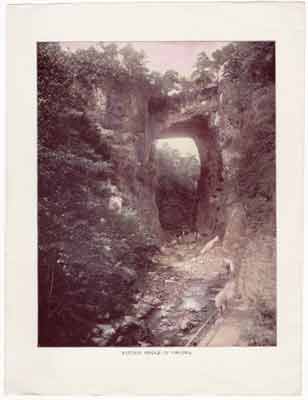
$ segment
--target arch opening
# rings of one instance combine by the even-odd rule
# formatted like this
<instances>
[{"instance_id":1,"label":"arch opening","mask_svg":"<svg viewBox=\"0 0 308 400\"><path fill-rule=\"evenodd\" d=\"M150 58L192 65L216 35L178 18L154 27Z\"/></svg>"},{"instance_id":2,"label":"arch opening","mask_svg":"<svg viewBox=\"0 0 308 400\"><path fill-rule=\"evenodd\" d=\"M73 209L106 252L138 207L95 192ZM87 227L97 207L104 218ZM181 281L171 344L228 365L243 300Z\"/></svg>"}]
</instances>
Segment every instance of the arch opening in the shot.
<instances>
[{"instance_id":1,"label":"arch opening","mask_svg":"<svg viewBox=\"0 0 308 400\"><path fill-rule=\"evenodd\" d=\"M222 173L222 156L217 129L210 122L212 116L206 115L206 116L197 114L188 116L171 114L168 118L164 117L160 118L160 114L148 113L147 123L145 151L145 158L146 162L153 160L155 151L155 143L162 139L191 140L196 147L200 165L200 174L198 180L194 213L194 229L202 236L210 239L213 235L224 235L224 212L222 208L224 183Z\"/></svg>"},{"instance_id":2,"label":"arch opening","mask_svg":"<svg viewBox=\"0 0 308 400\"><path fill-rule=\"evenodd\" d=\"M159 218L162 229L168 234L175 235L196 231L196 221L198 205L198 189L201 173L201 167L200 154L196 143L192 138L186 137L158 139L153 143L153 151L157 167L157 181L155 197L159 213Z\"/></svg>"}]
</instances>

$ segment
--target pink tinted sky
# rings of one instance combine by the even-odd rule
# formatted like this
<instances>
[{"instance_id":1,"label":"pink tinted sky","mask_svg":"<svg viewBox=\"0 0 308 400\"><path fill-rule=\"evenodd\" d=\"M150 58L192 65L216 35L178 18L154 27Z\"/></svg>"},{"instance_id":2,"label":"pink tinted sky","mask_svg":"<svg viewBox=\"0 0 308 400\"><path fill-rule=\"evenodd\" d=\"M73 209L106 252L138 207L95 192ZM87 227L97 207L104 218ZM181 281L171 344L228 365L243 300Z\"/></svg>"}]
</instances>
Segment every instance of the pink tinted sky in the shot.
<instances>
[{"instance_id":1,"label":"pink tinted sky","mask_svg":"<svg viewBox=\"0 0 308 400\"><path fill-rule=\"evenodd\" d=\"M175 70L182 75L189 76L197 59L197 55L202 51L206 51L209 55L215 50L223 47L228 42L129 42L138 50L144 50L147 56L147 65L150 70L155 70L160 72L164 72L169 69ZM70 50L74 50L82 48L87 48L96 44L93 42L63 42L62 45ZM122 42L118 44L121 46L126 44L126 42Z\"/></svg>"}]
</instances>

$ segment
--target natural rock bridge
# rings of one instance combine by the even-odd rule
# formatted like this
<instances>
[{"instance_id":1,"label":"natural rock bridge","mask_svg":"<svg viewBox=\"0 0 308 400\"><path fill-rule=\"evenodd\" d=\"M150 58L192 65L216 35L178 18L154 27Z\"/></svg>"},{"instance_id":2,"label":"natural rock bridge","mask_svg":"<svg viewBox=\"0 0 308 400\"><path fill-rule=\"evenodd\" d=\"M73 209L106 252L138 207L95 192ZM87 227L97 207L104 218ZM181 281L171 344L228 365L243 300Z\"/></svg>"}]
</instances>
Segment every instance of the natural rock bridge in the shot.
<instances>
[{"instance_id":1,"label":"natural rock bridge","mask_svg":"<svg viewBox=\"0 0 308 400\"><path fill-rule=\"evenodd\" d=\"M238 345L243 328L248 342L258 346L276 344L276 260L275 67L275 44L270 42L250 42L230 43L210 58L205 53L198 56L196 68L188 80L169 70L162 75L146 69L144 56L129 46L119 49L115 43L92 47L72 54L55 43L41 42L37 46L38 82L38 219L39 346L103 346ZM165 138L189 138L194 141L199 153L199 160L183 156L172 149L155 153L157 140ZM201 327L208 323L213 324L213 314L226 308L228 300L234 300L234 308L226 320L227 329L214 328L214 339L199 337ZM195 227L201 235L189 234ZM245 333L249 324L253 329ZM188 234L177 235L186 230Z\"/></svg>"},{"instance_id":2,"label":"natural rock bridge","mask_svg":"<svg viewBox=\"0 0 308 400\"><path fill-rule=\"evenodd\" d=\"M184 112L180 113L170 113L155 107L149 101L149 110L145 133L145 162L149 159L152 150L154 141L160 139L185 137L194 140L199 153L200 163L200 176L198 184L197 193L198 204L197 204L196 227L201 234L206 235L213 233L219 224L223 186L221 150L217 138L217 129L212 121L215 119L216 113L213 109L213 102L210 103L211 107L205 106L204 108L212 110L211 112L202 113L192 115Z\"/></svg>"}]
</instances>

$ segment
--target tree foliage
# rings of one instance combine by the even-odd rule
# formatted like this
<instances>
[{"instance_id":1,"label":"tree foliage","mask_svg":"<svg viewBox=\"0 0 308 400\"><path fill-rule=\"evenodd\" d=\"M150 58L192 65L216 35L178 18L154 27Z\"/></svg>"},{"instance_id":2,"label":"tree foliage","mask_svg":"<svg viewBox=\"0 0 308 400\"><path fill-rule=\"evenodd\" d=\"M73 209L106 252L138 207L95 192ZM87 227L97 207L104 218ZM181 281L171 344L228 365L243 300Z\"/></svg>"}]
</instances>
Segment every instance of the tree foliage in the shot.
<instances>
[{"instance_id":1,"label":"tree foliage","mask_svg":"<svg viewBox=\"0 0 308 400\"><path fill-rule=\"evenodd\" d=\"M151 262L151 253L157 244L149 226L144 221L132 197L140 190L140 175L147 175L142 182L150 185L156 171L138 171L138 158L134 152L140 138L129 131L126 136L116 129L108 131L101 121L102 109L95 110L97 91L107 98L115 93L139 93L157 109L157 104L167 110L178 111L182 105L201 103L204 89L213 84L229 84L239 93L238 100L233 99L232 108L223 109L226 115L240 120L241 134L250 140L237 177L239 195L247 202L251 216L255 212L265 215L272 213L275 188L275 50L272 42L250 42L232 43L214 52L211 57L204 52L199 54L191 77L182 77L176 71L168 70L164 73L149 71L146 65L146 55L128 44L120 47L116 44L101 42L89 48L70 52L56 43L39 43L37 48L38 134L38 146L39 308L40 345L92 345L89 334L94 323L101 322L106 323L110 317L118 318L125 313L130 303L136 278L142 279L142 275ZM193 229L196 187L200 172L199 162L193 157L183 157L172 149L166 147L158 156L159 171L157 201L162 209L174 208L170 216L178 215L178 219L162 217L167 229L180 230L185 219ZM123 200L123 211L118 215L108 208L108 200L115 187ZM126 107L117 101L115 107ZM253 200L261 197L263 202Z\"/></svg>"},{"instance_id":2,"label":"tree foliage","mask_svg":"<svg viewBox=\"0 0 308 400\"><path fill-rule=\"evenodd\" d=\"M202 89L206 87L210 83L214 82L215 78L215 69L214 62L210 59L206 53L207 52L201 52L198 56L197 61L195 65L195 68L192 74L192 78L195 84Z\"/></svg>"},{"instance_id":3,"label":"tree foliage","mask_svg":"<svg viewBox=\"0 0 308 400\"><path fill-rule=\"evenodd\" d=\"M136 85L141 91L151 87L147 71L144 65L144 55L129 47L124 47L122 52L113 44L100 44L98 48L93 47L72 53L65 50L55 43L39 43L37 51L38 79L38 232L39 239L38 258L39 296L39 344L43 346L60 346L91 345L91 330L96 323L108 323L110 318L120 318L129 306L134 292L133 287L136 277L140 280L151 262L151 257L156 242L150 227L146 226L132 199L132 191L137 187L136 168L137 161L132 144L134 139L132 135L120 135L115 131L104 129L91 114L96 89L100 87L104 93L111 88L122 91ZM115 188L123 200L123 209L119 215L108 208L108 201Z\"/></svg>"}]
</instances>

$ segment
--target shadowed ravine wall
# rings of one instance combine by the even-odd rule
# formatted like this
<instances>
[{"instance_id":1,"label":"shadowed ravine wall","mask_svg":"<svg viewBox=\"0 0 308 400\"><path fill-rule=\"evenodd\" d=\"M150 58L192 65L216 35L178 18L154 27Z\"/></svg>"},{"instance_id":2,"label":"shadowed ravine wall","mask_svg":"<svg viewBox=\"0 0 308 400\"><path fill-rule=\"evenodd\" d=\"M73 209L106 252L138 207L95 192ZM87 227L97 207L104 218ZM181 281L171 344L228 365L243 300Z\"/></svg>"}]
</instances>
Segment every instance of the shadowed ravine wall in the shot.
<instances>
[{"instance_id":1,"label":"shadowed ravine wall","mask_svg":"<svg viewBox=\"0 0 308 400\"><path fill-rule=\"evenodd\" d=\"M275 92L274 84L252 91L245 99L244 112L241 83L233 83L226 79L220 82L215 90L185 107L170 109L165 99L151 97L137 89L124 92L114 92L111 97L107 93L108 127L115 130L116 135L122 132L131 132L134 138L133 145L137 155L136 176L140 192L135 202L144 220L159 237L164 237L159 221L154 191L157 183L155 160L151 157L152 147L155 140L162 138L189 137L194 140L199 150L201 166L198 194L197 228L204 237L210 239L218 234L228 255L236 259L240 268L244 248L248 241L253 242L256 235L268 237L271 243L275 236ZM255 297L251 289L247 289L246 269L242 269L240 275L240 290L246 296ZM271 266L271 276L264 279L275 281L275 248L266 260ZM251 266L255 264L244 260L243 263ZM117 104L126 104L120 111ZM116 110L116 116L112 117L113 110ZM262 253L262 246L257 251ZM275 293L270 288L269 293Z\"/></svg>"},{"instance_id":2,"label":"shadowed ravine wall","mask_svg":"<svg viewBox=\"0 0 308 400\"><path fill-rule=\"evenodd\" d=\"M204 88L197 96L176 98L122 70L116 76L104 68L99 76L91 70L102 71L89 61L88 69L79 71L81 80L71 78L76 75L71 58L51 44L42 43L38 49L38 179L39 273L39 306L40 344L67 345L79 343L88 330L89 320L102 322L124 316L151 263L151 253L159 248L165 238L159 222L155 193L157 185L157 166L150 152L154 141L162 137L188 136L194 139L199 150L202 167L198 189L199 197L197 224L204 243L219 234L219 244L234 261L238 271L240 294L275 314L276 255L275 143L275 63L274 50L271 44L243 44L241 56L244 61L239 74L233 64L210 89ZM115 194L123 203L118 213L109 204Z\"/></svg>"},{"instance_id":3,"label":"shadowed ravine wall","mask_svg":"<svg viewBox=\"0 0 308 400\"><path fill-rule=\"evenodd\" d=\"M218 218L219 210L221 206L220 202L222 189L222 164L221 155L215 137L215 130L209 128L209 122L208 118L201 115L174 123L158 124L152 124L158 128L150 133L152 142L157 139L186 137L194 140L198 149L200 158L200 176L198 184L197 193L198 204L197 204L196 227L199 233L209 236L215 231L219 223Z\"/></svg>"},{"instance_id":4,"label":"shadowed ravine wall","mask_svg":"<svg viewBox=\"0 0 308 400\"><path fill-rule=\"evenodd\" d=\"M225 253L236 261L238 272L238 289L242 297L254 302L265 302L270 309L275 309L276 250L275 245L276 226L275 215L275 93L273 85L255 91L251 97L245 97L245 111L243 112L241 88L239 84L224 80L219 83L217 90L203 101L199 101L177 112L167 112L163 109L148 106L144 153L145 160L149 159L151 143L158 138L189 137L195 141L200 154L201 170L198 191L197 228L204 238L211 239L216 235L220 237Z\"/></svg>"}]
</instances>

